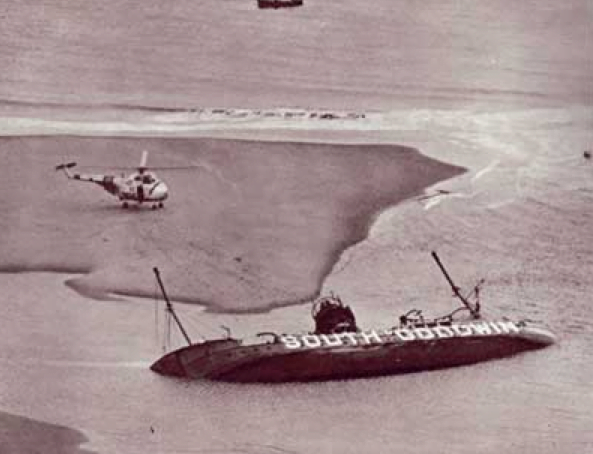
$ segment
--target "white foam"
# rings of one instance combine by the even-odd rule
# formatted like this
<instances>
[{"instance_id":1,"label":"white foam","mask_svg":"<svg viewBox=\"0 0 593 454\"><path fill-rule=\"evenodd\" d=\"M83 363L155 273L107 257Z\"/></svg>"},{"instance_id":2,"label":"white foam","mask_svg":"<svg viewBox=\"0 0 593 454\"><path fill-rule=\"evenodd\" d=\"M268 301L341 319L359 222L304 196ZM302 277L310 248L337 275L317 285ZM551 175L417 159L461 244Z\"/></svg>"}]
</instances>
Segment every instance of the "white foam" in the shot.
<instances>
[{"instance_id":1,"label":"white foam","mask_svg":"<svg viewBox=\"0 0 593 454\"><path fill-rule=\"evenodd\" d=\"M254 131L268 130L321 131L362 131L421 132L457 138L462 143L469 143L507 158L524 159L530 155L529 151L516 147L517 124L522 130L540 127L542 115L549 122L561 124L592 116L592 109L576 107L569 109L533 109L516 112L482 112L465 109L452 110L424 109L406 109L364 112L310 108L277 108L261 110L241 108L203 108L184 111L153 114L140 111L122 111L117 116L123 120L115 121L101 118L99 113L90 112L94 117L84 121L60 118L60 113L53 113L50 118L35 117L9 116L0 117L0 135L59 134L101 135L116 134L145 135L173 135L215 131L249 130ZM521 142L532 138L523 136Z\"/></svg>"},{"instance_id":2,"label":"white foam","mask_svg":"<svg viewBox=\"0 0 593 454\"><path fill-rule=\"evenodd\" d=\"M488 165L488 166L479 171L472 177L471 181L474 182L478 180L485 175L493 170L499 165L500 161L497 159L493 161Z\"/></svg>"}]
</instances>

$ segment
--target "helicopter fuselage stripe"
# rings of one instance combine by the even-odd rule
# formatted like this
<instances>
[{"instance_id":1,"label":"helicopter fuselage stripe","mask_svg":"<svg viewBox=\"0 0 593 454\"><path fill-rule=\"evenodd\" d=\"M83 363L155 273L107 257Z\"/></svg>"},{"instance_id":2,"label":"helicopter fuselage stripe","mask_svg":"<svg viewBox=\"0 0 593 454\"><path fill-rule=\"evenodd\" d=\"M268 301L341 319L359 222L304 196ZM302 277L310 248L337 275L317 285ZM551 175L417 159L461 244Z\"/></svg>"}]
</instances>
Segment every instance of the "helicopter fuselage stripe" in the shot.
<instances>
[{"instance_id":1,"label":"helicopter fuselage stripe","mask_svg":"<svg viewBox=\"0 0 593 454\"><path fill-rule=\"evenodd\" d=\"M124 192L123 192L119 194L120 200L130 200L139 201L136 193ZM149 192L149 196L148 197L144 197L143 201L161 201L166 199L166 194L164 194L158 197L153 197L151 196L151 192Z\"/></svg>"},{"instance_id":2,"label":"helicopter fuselage stripe","mask_svg":"<svg viewBox=\"0 0 593 454\"><path fill-rule=\"evenodd\" d=\"M158 182L152 186L152 187L149 192L149 194L152 194L156 188L158 186L162 183L160 181Z\"/></svg>"}]
</instances>

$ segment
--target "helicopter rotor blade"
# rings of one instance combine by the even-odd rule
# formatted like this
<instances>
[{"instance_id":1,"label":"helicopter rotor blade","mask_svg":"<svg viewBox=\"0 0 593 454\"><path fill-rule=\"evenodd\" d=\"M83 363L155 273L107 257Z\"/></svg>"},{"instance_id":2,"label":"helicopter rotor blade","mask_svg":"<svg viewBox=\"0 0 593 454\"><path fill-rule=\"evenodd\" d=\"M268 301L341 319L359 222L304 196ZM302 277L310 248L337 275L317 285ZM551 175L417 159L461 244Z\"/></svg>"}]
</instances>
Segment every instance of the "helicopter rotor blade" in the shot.
<instances>
[{"instance_id":1,"label":"helicopter rotor blade","mask_svg":"<svg viewBox=\"0 0 593 454\"><path fill-rule=\"evenodd\" d=\"M102 170L109 171L135 171L139 169L139 167L129 166L102 166L88 165L84 165L79 167L82 169ZM152 170L159 171L163 170L167 171L184 170L193 170L202 168L206 167L202 165L186 165L184 166L152 166L144 167L145 170Z\"/></svg>"},{"instance_id":2,"label":"helicopter rotor blade","mask_svg":"<svg viewBox=\"0 0 593 454\"><path fill-rule=\"evenodd\" d=\"M159 171L163 170L167 171L174 170L191 170L203 168L205 167L202 165L185 165L183 166L159 166L151 167L153 166L148 167L148 169L153 170L159 170Z\"/></svg>"},{"instance_id":3,"label":"helicopter rotor blade","mask_svg":"<svg viewBox=\"0 0 593 454\"><path fill-rule=\"evenodd\" d=\"M66 163L58 165L55 168L55 170L59 170L68 169L76 166L77 165L76 162L69 162L71 163Z\"/></svg>"},{"instance_id":4,"label":"helicopter rotor blade","mask_svg":"<svg viewBox=\"0 0 593 454\"><path fill-rule=\"evenodd\" d=\"M144 169L146 168L146 166L148 155L148 151L143 149L139 167L139 168Z\"/></svg>"}]
</instances>

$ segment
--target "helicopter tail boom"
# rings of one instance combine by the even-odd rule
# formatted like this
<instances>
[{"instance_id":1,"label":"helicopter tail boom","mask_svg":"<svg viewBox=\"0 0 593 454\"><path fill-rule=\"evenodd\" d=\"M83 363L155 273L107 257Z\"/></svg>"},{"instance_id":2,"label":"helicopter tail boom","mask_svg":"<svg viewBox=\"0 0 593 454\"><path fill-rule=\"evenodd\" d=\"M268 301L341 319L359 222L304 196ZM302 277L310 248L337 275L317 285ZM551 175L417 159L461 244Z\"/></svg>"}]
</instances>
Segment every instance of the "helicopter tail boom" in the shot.
<instances>
[{"instance_id":1,"label":"helicopter tail boom","mask_svg":"<svg viewBox=\"0 0 593 454\"><path fill-rule=\"evenodd\" d=\"M76 162L71 162L58 165L55 168L56 171L63 170L68 179L80 181L89 182L97 184L101 186L109 192L113 194L117 194L117 188L113 181L114 177L110 176L72 173L69 170L77 165Z\"/></svg>"}]
</instances>

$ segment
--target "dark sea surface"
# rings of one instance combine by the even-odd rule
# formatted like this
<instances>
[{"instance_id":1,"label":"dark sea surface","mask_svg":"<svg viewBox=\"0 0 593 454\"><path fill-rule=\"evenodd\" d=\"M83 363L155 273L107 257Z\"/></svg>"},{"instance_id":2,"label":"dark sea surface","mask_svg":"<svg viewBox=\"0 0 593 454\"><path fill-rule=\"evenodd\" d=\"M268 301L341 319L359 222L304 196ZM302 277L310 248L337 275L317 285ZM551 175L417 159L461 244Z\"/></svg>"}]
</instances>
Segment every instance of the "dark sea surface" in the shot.
<instances>
[{"instance_id":1,"label":"dark sea surface","mask_svg":"<svg viewBox=\"0 0 593 454\"><path fill-rule=\"evenodd\" d=\"M90 440L83 448L102 453L430 453L572 453L593 451L593 328L590 299L593 292L593 162L583 159L583 151L593 148L593 2L584 0L507 2L499 0L335 2L308 0L302 9L259 12L254 2L239 0L156 2L115 1L98 3L47 1L3 1L0 8L0 133L27 133L227 135L237 137L398 143L416 147L429 156L470 169L463 176L435 185L452 195L405 202L381 214L366 240L346 251L324 284L352 305L362 327L392 327L398 315L415 306L435 316L455 307L449 291L428 253L436 248L459 284L467 288L485 276L483 299L487 315L534 319L556 331L559 342L548 349L469 367L395 377L314 384L267 386L178 381L154 375L146 368L161 353L162 330L155 328L155 305L148 300L90 301L63 286L70 276L46 273L0 274L1 301L5 309L0 320L0 412L39 421L29 426L68 426ZM191 332L219 336L222 323L240 335L273 329L282 332L311 330L307 305L249 316L202 314L200 308L183 306L179 309ZM360 121L287 120L283 110L366 112ZM214 108L252 109L239 119L212 114ZM0 452L14 436L13 423L0 434ZM29 443L22 451L10 444L9 453L32 452ZM253 109L270 109L269 118Z\"/></svg>"}]
</instances>

